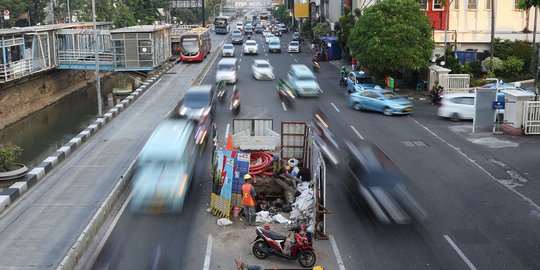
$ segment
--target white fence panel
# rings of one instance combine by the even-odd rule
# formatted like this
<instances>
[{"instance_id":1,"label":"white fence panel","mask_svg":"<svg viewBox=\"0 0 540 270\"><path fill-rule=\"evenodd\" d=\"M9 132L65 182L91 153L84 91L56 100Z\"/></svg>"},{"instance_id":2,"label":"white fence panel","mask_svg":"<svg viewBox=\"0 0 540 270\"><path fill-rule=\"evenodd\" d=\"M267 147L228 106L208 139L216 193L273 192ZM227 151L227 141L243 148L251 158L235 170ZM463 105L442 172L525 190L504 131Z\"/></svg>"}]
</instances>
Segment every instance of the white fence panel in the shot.
<instances>
[{"instance_id":1,"label":"white fence panel","mask_svg":"<svg viewBox=\"0 0 540 270\"><path fill-rule=\"evenodd\" d=\"M531 134L536 135L540 134L540 101L525 101L523 109L523 120L524 134Z\"/></svg>"},{"instance_id":2,"label":"white fence panel","mask_svg":"<svg viewBox=\"0 0 540 270\"><path fill-rule=\"evenodd\" d=\"M446 92L447 93L456 92L460 92L469 91L470 83L470 75L468 74L441 74L440 79L440 85L444 87Z\"/></svg>"}]
</instances>

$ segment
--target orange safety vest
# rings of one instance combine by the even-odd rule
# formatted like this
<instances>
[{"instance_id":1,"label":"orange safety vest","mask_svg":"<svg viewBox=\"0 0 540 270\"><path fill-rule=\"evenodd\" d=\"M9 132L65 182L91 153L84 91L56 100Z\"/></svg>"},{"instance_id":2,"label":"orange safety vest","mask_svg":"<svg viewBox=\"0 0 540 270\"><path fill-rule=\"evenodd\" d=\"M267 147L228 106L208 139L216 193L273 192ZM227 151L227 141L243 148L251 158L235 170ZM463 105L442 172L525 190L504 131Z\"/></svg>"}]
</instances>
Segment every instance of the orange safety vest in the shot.
<instances>
[{"instance_id":1,"label":"orange safety vest","mask_svg":"<svg viewBox=\"0 0 540 270\"><path fill-rule=\"evenodd\" d=\"M242 187L242 205L247 207L251 207L255 206L255 202L252 196L251 195L251 189L252 185L249 183L244 183Z\"/></svg>"}]
</instances>

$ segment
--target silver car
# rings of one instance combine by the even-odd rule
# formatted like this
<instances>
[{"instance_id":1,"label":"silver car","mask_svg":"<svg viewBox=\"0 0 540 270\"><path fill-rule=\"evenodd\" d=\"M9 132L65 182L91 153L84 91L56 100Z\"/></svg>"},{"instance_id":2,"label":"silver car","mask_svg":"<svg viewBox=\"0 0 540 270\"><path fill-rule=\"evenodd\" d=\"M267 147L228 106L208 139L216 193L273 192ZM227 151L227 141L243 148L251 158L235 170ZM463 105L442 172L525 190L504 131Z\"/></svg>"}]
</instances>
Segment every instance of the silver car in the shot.
<instances>
[{"instance_id":1,"label":"silver car","mask_svg":"<svg viewBox=\"0 0 540 270\"><path fill-rule=\"evenodd\" d=\"M231 44L224 44L222 48L222 57L228 57L226 56L234 57L235 55L235 50L233 45Z\"/></svg>"},{"instance_id":2,"label":"silver car","mask_svg":"<svg viewBox=\"0 0 540 270\"><path fill-rule=\"evenodd\" d=\"M276 77L275 76L273 72L273 68L267 60L261 59L257 59L253 61L255 62L252 66L252 73L255 79L260 80L266 79L268 80L272 80Z\"/></svg>"},{"instance_id":3,"label":"silver car","mask_svg":"<svg viewBox=\"0 0 540 270\"><path fill-rule=\"evenodd\" d=\"M300 43L297 41L291 41L288 45L288 50L289 54L291 52L297 52L297 53L301 52Z\"/></svg>"}]
</instances>

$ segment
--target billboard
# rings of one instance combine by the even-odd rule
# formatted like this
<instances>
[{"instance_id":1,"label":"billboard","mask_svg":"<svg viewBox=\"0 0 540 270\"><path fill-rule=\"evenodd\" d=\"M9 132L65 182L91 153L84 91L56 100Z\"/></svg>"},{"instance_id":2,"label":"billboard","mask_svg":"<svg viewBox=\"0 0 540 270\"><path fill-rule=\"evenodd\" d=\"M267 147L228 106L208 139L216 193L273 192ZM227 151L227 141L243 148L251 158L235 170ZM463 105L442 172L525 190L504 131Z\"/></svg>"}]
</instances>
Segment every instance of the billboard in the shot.
<instances>
[{"instance_id":1,"label":"billboard","mask_svg":"<svg viewBox=\"0 0 540 270\"><path fill-rule=\"evenodd\" d=\"M309 3L295 3L294 6L294 17L297 18L308 18L309 16Z\"/></svg>"}]
</instances>

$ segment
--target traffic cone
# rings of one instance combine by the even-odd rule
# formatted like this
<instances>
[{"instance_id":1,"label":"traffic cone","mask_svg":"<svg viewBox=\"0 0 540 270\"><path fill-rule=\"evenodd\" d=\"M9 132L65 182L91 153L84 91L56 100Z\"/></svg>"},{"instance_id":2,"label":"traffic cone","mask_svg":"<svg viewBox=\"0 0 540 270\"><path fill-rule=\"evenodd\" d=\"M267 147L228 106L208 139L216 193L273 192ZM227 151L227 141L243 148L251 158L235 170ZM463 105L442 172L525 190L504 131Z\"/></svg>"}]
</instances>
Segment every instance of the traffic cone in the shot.
<instances>
[{"instance_id":1,"label":"traffic cone","mask_svg":"<svg viewBox=\"0 0 540 270\"><path fill-rule=\"evenodd\" d=\"M233 145L232 136L230 133L228 136L226 150L230 150L232 151L233 149Z\"/></svg>"}]
</instances>

